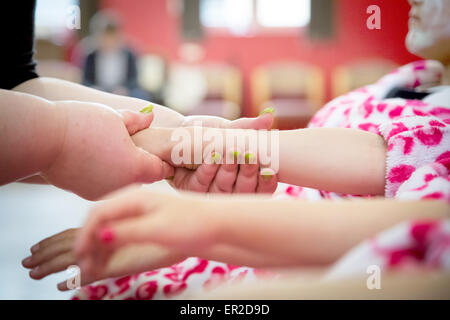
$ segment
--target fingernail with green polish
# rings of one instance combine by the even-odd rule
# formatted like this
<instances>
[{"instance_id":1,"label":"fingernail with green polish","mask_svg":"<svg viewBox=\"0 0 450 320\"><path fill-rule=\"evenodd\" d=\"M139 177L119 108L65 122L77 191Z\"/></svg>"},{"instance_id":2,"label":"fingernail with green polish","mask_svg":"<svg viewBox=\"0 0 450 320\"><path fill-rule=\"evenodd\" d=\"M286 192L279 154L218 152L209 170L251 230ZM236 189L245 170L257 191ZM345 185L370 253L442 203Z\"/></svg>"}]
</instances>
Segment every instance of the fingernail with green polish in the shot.
<instances>
[{"instance_id":1,"label":"fingernail with green polish","mask_svg":"<svg viewBox=\"0 0 450 320\"><path fill-rule=\"evenodd\" d=\"M230 155L231 159L235 162L233 163L237 163L237 159L238 160L241 153L238 151L232 151L231 153L230 151Z\"/></svg>"},{"instance_id":2,"label":"fingernail with green polish","mask_svg":"<svg viewBox=\"0 0 450 320\"><path fill-rule=\"evenodd\" d=\"M151 113L154 107L152 104L149 105L141 109L140 112L144 114L148 114Z\"/></svg>"},{"instance_id":3,"label":"fingernail with green polish","mask_svg":"<svg viewBox=\"0 0 450 320\"><path fill-rule=\"evenodd\" d=\"M268 113L272 114L273 116L274 112L275 112L273 107L269 107L267 108L266 108L260 112L259 116L260 114L260 116L265 114Z\"/></svg>"},{"instance_id":4,"label":"fingernail with green polish","mask_svg":"<svg viewBox=\"0 0 450 320\"><path fill-rule=\"evenodd\" d=\"M273 170L269 168L264 168L266 169L262 169L260 173L264 181L265 179L266 181L272 179L273 175L274 177L274 172Z\"/></svg>"},{"instance_id":5,"label":"fingernail with green polish","mask_svg":"<svg viewBox=\"0 0 450 320\"><path fill-rule=\"evenodd\" d=\"M221 159L221 155L217 152L213 152L211 156L211 159L212 163L216 164L219 163L220 159Z\"/></svg>"},{"instance_id":6,"label":"fingernail with green polish","mask_svg":"<svg viewBox=\"0 0 450 320\"><path fill-rule=\"evenodd\" d=\"M254 154L250 153L246 153L245 156L245 163L248 164L252 163L255 158Z\"/></svg>"}]
</instances>

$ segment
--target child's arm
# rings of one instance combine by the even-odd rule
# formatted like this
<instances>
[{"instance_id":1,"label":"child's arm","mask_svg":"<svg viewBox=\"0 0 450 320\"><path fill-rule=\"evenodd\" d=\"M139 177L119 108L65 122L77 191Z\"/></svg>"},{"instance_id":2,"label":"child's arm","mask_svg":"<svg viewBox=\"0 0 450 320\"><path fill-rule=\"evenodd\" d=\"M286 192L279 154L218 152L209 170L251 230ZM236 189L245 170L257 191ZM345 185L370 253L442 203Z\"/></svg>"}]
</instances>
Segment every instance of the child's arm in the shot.
<instances>
[{"instance_id":1,"label":"child's arm","mask_svg":"<svg viewBox=\"0 0 450 320\"><path fill-rule=\"evenodd\" d=\"M427 201L402 202L382 199L332 202L306 202L293 200L271 201L256 197L217 197L207 200L194 195L181 197L157 194L141 189L129 189L93 210L84 227L79 234L75 248L76 253L88 270L98 265L99 257L104 256L100 261L108 261L108 254L122 246L134 243L152 243L161 245L190 256L218 259L225 262L238 257L245 266L254 263L253 257L246 262L246 252L251 252L261 258L258 262L259 267L273 265L273 259L280 259L285 266L324 265L332 263L358 243L399 222L414 219L437 219L449 216L449 207L446 203ZM240 249L232 255L223 250L220 255L215 249L220 245Z\"/></svg>"},{"instance_id":2,"label":"child's arm","mask_svg":"<svg viewBox=\"0 0 450 320\"><path fill-rule=\"evenodd\" d=\"M312 188L349 194L361 194L384 195L386 154L386 145L382 137L378 135L359 130L335 128L319 128L315 129L309 129L280 132L280 170L278 175L280 181Z\"/></svg>"},{"instance_id":3,"label":"child's arm","mask_svg":"<svg viewBox=\"0 0 450 320\"><path fill-rule=\"evenodd\" d=\"M316 264L326 264L334 262L343 254L360 242L402 221L417 219L436 219L449 217L449 205L441 202L423 201L402 201L379 199L370 200L306 202L293 200L287 201L263 201L250 203L245 200L235 202L219 200L212 204L218 212L217 216L213 214L213 219L217 224L215 241L220 242L265 254L277 254L282 257L289 257L293 265Z\"/></svg>"},{"instance_id":4,"label":"child's arm","mask_svg":"<svg viewBox=\"0 0 450 320\"><path fill-rule=\"evenodd\" d=\"M244 282L216 288L210 291L193 296L186 297L187 299L204 300L244 300L248 299L255 300L279 300L338 299L354 300L369 299L385 300L398 299L450 299L450 273L445 271L415 270L411 272L402 269L401 272L383 272L382 285L382 290L368 290L367 285L367 276L356 276L352 278L340 279L332 281L324 281L322 277L300 274L296 276L284 277L280 279L269 279L252 283Z\"/></svg>"},{"instance_id":5,"label":"child's arm","mask_svg":"<svg viewBox=\"0 0 450 320\"><path fill-rule=\"evenodd\" d=\"M116 251L111 257L105 266L100 266L95 269L95 274L90 274L86 273L82 270L80 286L84 286L99 280L116 277L120 277L170 266L187 258L184 254L161 246L150 244L139 244L124 247ZM39 280L49 275L63 271L73 265L78 265L78 262L73 252L73 247L78 229L69 229L42 240L30 248L31 255L23 260L21 265L30 270L29 274L32 279ZM267 258L259 254L238 248L222 245L218 245L209 249L203 254L211 259L220 261L225 259L230 263L236 265L249 264L256 267L261 265L267 267L268 263ZM285 266L284 261L274 257L268 265L274 267ZM63 291L68 290L67 281L63 281L58 284L58 289Z\"/></svg>"},{"instance_id":6,"label":"child's arm","mask_svg":"<svg viewBox=\"0 0 450 320\"><path fill-rule=\"evenodd\" d=\"M352 194L367 194L384 195L386 145L382 137L375 134L353 129L329 128L318 128L287 131L280 131L270 137L271 131L258 131L260 141L262 141L261 136L266 135L272 144L279 143L273 148L270 144L267 151L274 150L276 154L270 154L272 161L269 166L274 167L277 163L279 168L277 173L279 181L324 190ZM142 131L133 136L135 144L173 164L171 152L174 147L179 145L179 141L171 139L173 133L179 133L178 129L169 129L151 128ZM225 156L232 150L226 150L226 135L232 135L250 137L256 131L246 130L184 128L185 132L191 135L191 142L200 131L200 141L196 143L205 147L209 142L201 138L206 130L212 135L216 134L224 137L222 150L215 150ZM194 161L194 144L191 145L191 161ZM247 146L236 146L233 148L243 150ZM250 149L256 156L259 152ZM222 158L229 161L228 155ZM279 162L274 161L277 155Z\"/></svg>"}]
</instances>

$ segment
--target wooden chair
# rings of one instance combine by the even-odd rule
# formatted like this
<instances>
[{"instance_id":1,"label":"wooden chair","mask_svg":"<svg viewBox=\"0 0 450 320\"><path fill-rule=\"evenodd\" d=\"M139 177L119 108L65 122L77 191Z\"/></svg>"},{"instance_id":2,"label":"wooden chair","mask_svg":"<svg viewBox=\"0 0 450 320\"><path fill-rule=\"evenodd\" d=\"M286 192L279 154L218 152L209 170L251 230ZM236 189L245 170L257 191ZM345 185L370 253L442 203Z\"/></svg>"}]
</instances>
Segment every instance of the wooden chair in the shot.
<instances>
[{"instance_id":1,"label":"wooden chair","mask_svg":"<svg viewBox=\"0 0 450 320\"><path fill-rule=\"evenodd\" d=\"M324 103L324 93L325 89L323 72L318 67L294 61L282 61L258 67L252 74L251 79L251 87L253 102L253 113L256 115L268 106L274 107L276 119L274 126L280 129L292 129L305 127L311 118L315 113Z\"/></svg>"},{"instance_id":2,"label":"wooden chair","mask_svg":"<svg viewBox=\"0 0 450 320\"><path fill-rule=\"evenodd\" d=\"M333 97L337 97L350 91L373 83L380 79L383 76L397 68L399 66L390 60L378 59L367 59L353 62L345 65L341 65L335 68L332 75L332 93Z\"/></svg>"},{"instance_id":3,"label":"wooden chair","mask_svg":"<svg viewBox=\"0 0 450 320\"><path fill-rule=\"evenodd\" d=\"M172 65L169 74L169 94L166 96L168 105L171 106L171 101L175 100L177 105L173 107L186 115L207 115L220 116L229 119L235 119L240 116L242 97L242 77L240 71L236 68L230 65L215 63L208 63L199 65L190 65L176 64ZM183 101L181 97L174 99L170 95L183 94L179 91L184 89L186 96L189 96L185 106L182 105ZM177 77L187 79L185 80L176 80Z\"/></svg>"}]
</instances>

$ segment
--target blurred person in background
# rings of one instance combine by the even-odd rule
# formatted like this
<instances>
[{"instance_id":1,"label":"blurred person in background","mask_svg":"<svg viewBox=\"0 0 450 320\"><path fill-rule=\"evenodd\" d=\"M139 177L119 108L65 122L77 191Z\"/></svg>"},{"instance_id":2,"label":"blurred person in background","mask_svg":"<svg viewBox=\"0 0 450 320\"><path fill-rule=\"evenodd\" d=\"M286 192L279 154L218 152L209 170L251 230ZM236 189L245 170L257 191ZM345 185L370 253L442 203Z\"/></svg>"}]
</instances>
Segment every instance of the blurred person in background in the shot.
<instances>
[{"instance_id":1,"label":"blurred person in background","mask_svg":"<svg viewBox=\"0 0 450 320\"><path fill-rule=\"evenodd\" d=\"M130 96L143 99L149 100L149 95L139 87L137 77L137 62L136 55L130 47L125 42L122 36L118 17L112 12L107 11L103 11L98 13L92 18L90 28L91 29L93 50L87 54L84 62L83 71L83 84L101 90L117 94Z\"/></svg>"}]
</instances>

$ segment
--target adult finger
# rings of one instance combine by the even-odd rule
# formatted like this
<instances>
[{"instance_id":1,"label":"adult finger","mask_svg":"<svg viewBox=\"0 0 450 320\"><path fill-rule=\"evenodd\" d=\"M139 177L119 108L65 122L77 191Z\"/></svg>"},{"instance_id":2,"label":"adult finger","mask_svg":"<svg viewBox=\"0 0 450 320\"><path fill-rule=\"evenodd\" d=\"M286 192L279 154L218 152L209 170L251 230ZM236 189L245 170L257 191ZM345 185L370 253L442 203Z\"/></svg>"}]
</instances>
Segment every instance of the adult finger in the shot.
<instances>
[{"instance_id":1,"label":"adult finger","mask_svg":"<svg viewBox=\"0 0 450 320\"><path fill-rule=\"evenodd\" d=\"M140 148L136 148L136 152L135 156L134 167L135 174L133 183L139 182L144 183L150 183L164 179L169 177L174 176L174 171L173 167L166 162L162 160L158 157Z\"/></svg>"},{"instance_id":2,"label":"adult finger","mask_svg":"<svg viewBox=\"0 0 450 320\"><path fill-rule=\"evenodd\" d=\"M128 110L118 110L122 117L125 125L130 135L132 135L140 131L149 127L154 118L153 112L148 113L144 113Z\"/></svg>"}]
</instances>

